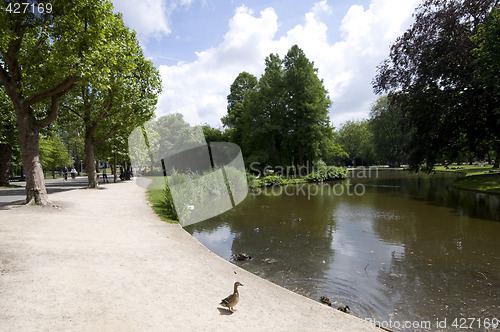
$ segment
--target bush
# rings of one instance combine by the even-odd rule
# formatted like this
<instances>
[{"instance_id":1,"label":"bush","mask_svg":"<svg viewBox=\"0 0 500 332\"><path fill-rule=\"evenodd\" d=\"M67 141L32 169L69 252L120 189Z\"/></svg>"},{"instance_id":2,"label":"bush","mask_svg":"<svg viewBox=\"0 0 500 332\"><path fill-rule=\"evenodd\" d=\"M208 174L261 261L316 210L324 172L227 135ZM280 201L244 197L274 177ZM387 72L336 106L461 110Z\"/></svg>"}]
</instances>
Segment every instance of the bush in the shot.
<instances>
[{"instance_id":1,"label":"bush","mask_svg":"<svg viewBox=\"0 0 500 332\"><path fill-rule=\"evenodd\" d=\"M165 213L170 219L175 220L179 220L175 207L171 193L171 192L165 180L165 184L166 188L163 191L164 198L163 201L164 209Z\"/></svg>"},{"instance_id":2,"label":"bush","mask_svg":"<svg viewBox=\"0 0 500 332\"><path fill-rule=\"evenodd\" d=\"M347 169L333 166L321 166L316 170L307 175L305 178L307 182L316 182L329 181L343 179L347 178L349 173Z\"/></svg>"},{"instance_id":3,"label":"bush","mask_svg":"<svg viewBox=\"0 0 500 332\"><path fill-rule=\"evenodd\" d=\"M283 179L278 175L270 175L258 180L258 186L266 186L283 185L284 183Z\"/></svg>"}]
</instances>

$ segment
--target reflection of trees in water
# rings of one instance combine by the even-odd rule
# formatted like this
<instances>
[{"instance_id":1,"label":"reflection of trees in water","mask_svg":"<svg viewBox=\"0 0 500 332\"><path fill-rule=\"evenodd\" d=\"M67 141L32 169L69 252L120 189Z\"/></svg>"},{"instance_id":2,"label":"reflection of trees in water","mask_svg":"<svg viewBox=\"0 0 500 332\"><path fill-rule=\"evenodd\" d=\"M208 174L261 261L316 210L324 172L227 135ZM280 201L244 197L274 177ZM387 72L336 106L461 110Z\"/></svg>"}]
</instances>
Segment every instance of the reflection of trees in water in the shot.
<instances>
[{"instance_id":1,"label":"reflection of trees in water","mask_svg":"<svg viewBox=\"0 0 500 332\"><path fill-rule=\"evenodd\" d=\"M221 216L214 218L217 222L210 221L190 226L189 231L209 231L218 227L221 220L230 227L235 236L231 249L233 254L246 253L252 256L252 260L235 263L256 274L285 287L303 294L307 295L308 291L300 286L300 280L309 279L324 279L330 262L333 258L332 241L335 226L332 217L335 204L330 200L317 197L313 200L307 200L307 190L305 196L299 195L255 196L249 195L243 203Z\"/></svg>"},{"instance_id":2,"label":"reflection of trees in water","mask_svg":"<svg viewBox=\"0 0 500 332\"><path fill-rule=\"evenodd\" d=\"M497 302L500 297L500 248L498 244L499 222L463 217L453 210L419 198L437 194L448 180L433 176L435 183L424 176L410 175L407 184L405 172L400 172L399 178L384 179L381 173L379 179L362 180L366 185L366 196L316 196L309 200L303 196L249 197L235 209L212 220L191 226L201 231L216 231L221 224L230 228L234 236L231 248L232 253L245 252L253 257L251 261L235 262L246 269L299 293L317 298L314 287L349 303L359 298L358 308L353 302L353 314L363 317L389 315L379 319L416 319L425 320L448 319L448 327L454 317L500 317L500 308ZM346 254L340 244L348 241L354 246L354 251ZM359 179L351 179L350 185L358 183ZM452 199L451 195L443 192L443 196ZM371 263L364 272L367 261Z\"/></svg>"},{"instance_id":3,"label":"reflection of trees in water","mask_svg":"<svg viewBox=\"0 0 500 332\"><path fill-rule=\"evenodd\" d=\"M403 171L359 171L351 176L356 183L362 183L367 185L367 190L374 190L377 192L393 192L405 194L416 200L445 207L450 207L456 210L460 213L476 218L480 218L500 221L500 196L483 194L453 188L452 185L460 175L455 174L439 172L433 175L421 174L408 174Z\"/></svg>"},{"instance_id":4,"label":"reflection of trees in water","mask_svg":"<svg viewBox=\"0 0 500 332\"><path fill-rule=\"evenodd\" d=\"M394 202L390 203L383 199L378 199L373 202L378 212L373 221L373 230L385 242L402 244L405 252L401 255L393 254L390 266L379 270L377 280L387 286L384 290L388 298L397 299L395 306L398 311L394 319L425 320L448 319L448 325L452 319L462 317L473 317L477 318L496 317L500 316L500 307L497 302L500 297L500 251L498 245L498 223L476 219L469 219L465 222L461 221L459 216L455 219L450 219L448 213L431 205L424 209L410 206L407 215L398 210L399 218L387 218L394 210Z\"/></svg>"}]
</instances>

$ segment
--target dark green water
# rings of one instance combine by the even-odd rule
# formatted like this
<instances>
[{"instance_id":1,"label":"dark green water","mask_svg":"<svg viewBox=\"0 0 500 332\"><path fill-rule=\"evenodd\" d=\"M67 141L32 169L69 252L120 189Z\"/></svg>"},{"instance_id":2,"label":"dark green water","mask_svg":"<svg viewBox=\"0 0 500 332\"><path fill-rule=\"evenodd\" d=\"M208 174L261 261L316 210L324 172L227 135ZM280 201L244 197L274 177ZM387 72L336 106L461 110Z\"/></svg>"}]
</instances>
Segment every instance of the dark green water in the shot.
<instances>
[{"instance_id":1,"label":"dark green water","mask_svg":"<svg viewBox=\"0 0 500 332\"><path fill-rule=\"evenodd\" d=\"M409 175L403 172L380 171L365 173L344 181L325 184L279 187L251 194L236 208L222 215L185 228L197 239L208 248L225 259L231 260L231 254L243 252L252 256L252 260L234 262L249 271L291 290L316 300L325 295L338 305L348 305L355 316L383 321L430 321L434 330L436 321L445 321L450 330L455 319L468 319L467 326L472 322L473 330L486 330L482 324L486 319L500 318L500 196L484 195L460 191L448 187L456 178L448 174L424 175Z\"/></svg>"}]
</instances>

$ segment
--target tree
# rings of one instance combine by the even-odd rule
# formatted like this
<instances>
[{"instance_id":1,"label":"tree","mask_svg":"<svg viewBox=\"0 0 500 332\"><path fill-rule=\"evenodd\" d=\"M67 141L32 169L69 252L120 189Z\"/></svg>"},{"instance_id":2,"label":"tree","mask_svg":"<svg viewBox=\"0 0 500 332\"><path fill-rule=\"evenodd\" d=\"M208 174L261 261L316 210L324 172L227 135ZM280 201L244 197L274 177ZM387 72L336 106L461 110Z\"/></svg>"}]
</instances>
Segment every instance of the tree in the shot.
<instances>
[{"instance_id":1,"label":"tree","mask_svg":"<svg viewBox=\"0 0 500 332\"><path fill-rule=\"evenodd\" d=\"M360 163L364 165L372 162L374 157L373 148L373 138L369 128L369 122L366 120L359 121L349 120L342 124L335 134L335 140L347 154L352 165L355 166L359 165Z\"/></svg>"},{"instance_id":2,"label":"tree","mask_svg":"<svg viewBox=\"0 0 500 332\"><path fill-rule=\"evenodd\" d=\"M258 84L257 78L254 76L246 72L241 72L234 81L231 85L230 89L230 93L227 97L228 104L227 109L228 113L221 120L226 127L231 128L238 127L243 111L244 103L247 98L248 94L256 88Z\"/></svg>"},{"instance_id":3,"label":"tree","mask_svg":"<svg viewBox=\"0 0 500 332\"><path fill-rule=\"evenodd\" d=\"M103 33L106 29L112 16L112 4L108 1L75 0L54 2L42 12L34 9L16 13L8 13L7 6L13 3L4 0L0 6L0 30L2 34L0 41L0 82L5 88L6 93L13 104L15 110L23 163L26 175L26 202L44 205L49 202L43 178L43 173L39 151L39 136L40 130L54 122L57 117L61 97L71 91L83 77L89 77L99 75L103 47L106 43L103 38Z\"/></svg>"},{"instance_id":4,"label":"tree","mask_svg":"<svg viewBox=\"0 0 500 332\"><path fill-rule=\"evenodd\" d=\"M228 97L228 115L223 119L223 123L233 131L232 140L241 146L247 164L258 162L263 167L267 165L290 165L301 166L318 160L330 150L332 129L329 124L328 112L331 102L321 80L317 77L317 70L312 62L308 60L303 51L296 44L288 52L283 60L276 54L271 54L265 59L266 69L258 81L251 75L244 72L239 75L231 87L231 93Z\"/></svg>"},{"instance_id":5,"label":"tree","mask_svg":"<svg viewBox=\"0 0 500 332\"><path fill-rule=\"evenodd\" d=\"M476 45L471 38L478 30L480 23L484 21L489 11L498 2L493 0L478 1L426 0L416 9L414 25L400 37L396 41L391 48L389 59L385 60L378 68L378 73L374 81L374 89L376 93L389 92L390 102L398 106L414 128L408 145L410 166L417 171L422 163L426 163L429 171L442 154L453 155L466 148L474 152L482 141L496 142L499 137L492 137L483 130L492 116L491 109L482 106L492 104L491 97L480 83L474 79L475 66L472 52Z\"/></svg>"},{"instance_id":6,"label":"tree","mask_svg":"<svg viewBox=\"0 0 500 332\"><path fill-rule=\"evenodd\" d=\"M287 138L293 155L293 160L296 165L305 165L305 160L316 161L319 157L321 153L320 147L329 141L328 133L330 132L328 112L331 102L328 96L327 90L323 87L323 81L318 78L316 69L313 62L309 61L302 50L295 44L288 52L283 62L285 71L286 101L287 108L286 112L288 122L287 126L288 132Z\"/></svg>"},{"instance_id":7,"label":"tree","mask_svg":"<svg viewBox=\"0 0 500 332\"><path fill-rule=\"evenodd\" d=\"M90 188L98 187L95 159L95 149L120 131L125 142L132 130L153 117L158 94L161 89L161 82L158 70L144 56L141 48L133 32L124 25L121 14L116 14L105 34L105 39L109 41L106 46L107 50L103 55L102 75L86 79L79 88L74 90L64 104L64 108L80 119L84 130L87 173Z\"/></svg>"},{"instance_id":8,"label":"tree","mask_svg":"<svg viewBox=\"0 0 500 332\"><path fill-rule=\"evenodd\" d=\"M290 159L290 153L284 137L286 132L285 125L286 108L284 101L285 94L284 75L282 61L277 54L270 54L265 60L266 68L258 83L257 87L249 92L244 100L241 124L242 137L241 142L243 154L246 156L245 160L248 164L259 163L262 168L269 164L274 165L280 165L287 164Z\"/></svg>"},{"instance_id":9,"label":"tree","mask_svg":"<svg viewBox=\"0 0 500 332\"><path fill-rule=\"evenodd\" d=\"M373 136L373 142L375 159L380 163L398 166L403 162L407 160L405 149L408 143L409 135L411 131L411 126L406 122L402 111L396 107L396 105L390 103L387 96L381 96L371 108L369 123L369 129Z\"/></svg>"},{"instance_id":10,"label":"tree","mask_svg":"<svg viewBox=\"0 0 500 332\"><path fill-rule=\"evenodd\" d=\"M203 133L207 142L228 142L228 136L226 132L218 128L212 128L210 125L206 124L202 126Z\"/></svg>"},{"instance_id":11,"label":"tree","mask_svg":"<svg viewBox=\"0 0 500 332\"><path fill-rule=\"evenodd\" d=\"M246 72L243 72L239 74L231 85L230 89L230 93L227 97L228 104L227 107L227 115L221 119L223 125L229 129L229 133L232 141L241 146L242 146L242 138L243 134L242 132L244 125L243 120L243 116L248 105L249 94L253 92L258 87L258 82L256 77Z\"/></svg>"},{"instance_id":12,"label":"tree","mask_svg":"<svg viewBox=\"0 0 500 332\"><path fill-rule=\"evenodd\" d=\"M63 167L71 164L72 161L66 147L62 141L58 136L53 134L40 140L39 147L41 163L43 168L46 169L52 170L52 175L55 179L55 169L59 167Z\"/></svg>"},{"instance_id":13,"label":"tree","mask_svg":"<svg viewBox=\"0 0 500 332\"><path fill-rule=\"evenodd\" d=\"M184 165L191 165L193 168L205 163L203 158L207 157L208 148L206 144L206 140L202 126L191 127L183 118L182 114L176 113L163 116L155 120L151 120L147 122L142 126L135 129L129 137L130 158L135 167L149 167L153 170L163 169L164 166L169 169L176 166L175 162L181 160L187 161ZM174 164L168 164L173 160ZM189 152L183 155L182 152Z\"/></svg>"},{"instance_id":14,"label":"tree","mask_svg":"<svg viewBox=\"0 0 500 332\"><path fill-rule=\"evenodd\" d=\"M123 165L130 162L130 148L128 144L128 138L130 134L129 128L124 128L124 131L120 130L114 135L102 143L95 147L95 158L99 160L99 161L103 161L110 165L113 176L113 182L117 183L117 173L116 171L117 165Z\"/></svg>"}]
</instances>

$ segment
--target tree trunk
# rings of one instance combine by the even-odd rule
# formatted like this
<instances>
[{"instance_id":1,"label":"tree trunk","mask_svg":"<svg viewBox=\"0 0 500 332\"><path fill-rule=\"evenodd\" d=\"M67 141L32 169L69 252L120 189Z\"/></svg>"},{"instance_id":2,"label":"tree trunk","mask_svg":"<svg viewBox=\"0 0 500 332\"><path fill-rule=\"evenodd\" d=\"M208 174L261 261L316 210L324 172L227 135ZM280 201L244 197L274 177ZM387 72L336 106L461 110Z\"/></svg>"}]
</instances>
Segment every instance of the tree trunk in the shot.
<instances>
[{"instance_id":1,"label":"tree trunk","mask_svg":"<svg viewBox=\"0 0 500 332\"><path fill-rule=\"evenodd\" d=\"M498 149L497 152L495 160L495 164L494 164L493 168L495 168L495 169L500 167L500 149Z\"/></svg>"},{"instance_id":2,"label":"tree trunk","mask_svg":"<svg viewBox=\"0 0 500 332\"><path fill-rule=\"evenodd\" d=\"M98 188L98 184L96 170L96 164L94 155L94 151L95 147L93 141L91 137L86 137L85 142L86 165L87 165L88 187L91 188Z\"/></svg>"},{"instance_id":3,"label":"tree trunk","mask_svg":"<svg viewBox=\"0 0 500 332\"><path fill-rule=\"evenodd\" d=\"M113 160L113 168L112 172L113 176L113 183L116 183L117 181L117 174L116 170L117 160L116 154L115 153Z\"/></svg>"},{"instance_id":4,"label":"tree trunk","mask_svg":"<svg viewBox=\"0 0 500 332\"><path fill-rule=\"evenodd\" d=\"M23 167L24 167L26 179L26 204L48 205L48 197L44 181L44 176L39 153L39 129L37 125L33 123L35 121L30 115L29 109L22 109L16 108L17 119L19 140L21 150Z\"/></svg>"},{"instance_id":5,"label":"tree trunk","mask_svg":"<svg viewBox=\"0 0 500 332\"><path fill-rule=\"evenodd\" d=\"M300 166L304 166L303 157L302 148L302 144L300 143L298 148L299 158L299 162Z\"/></svg>"},{"instance_id":6,"label":"tree trunk","mask_svg":"<svg viewBox=\"0 0 500 332\"><path fill-rule=\"evenodd\" d=\"M0 144L0 186L9 186L9 178L11 159L12 153L12 149L11 145L7 144Z\"/></svg>"}]
</instances>

